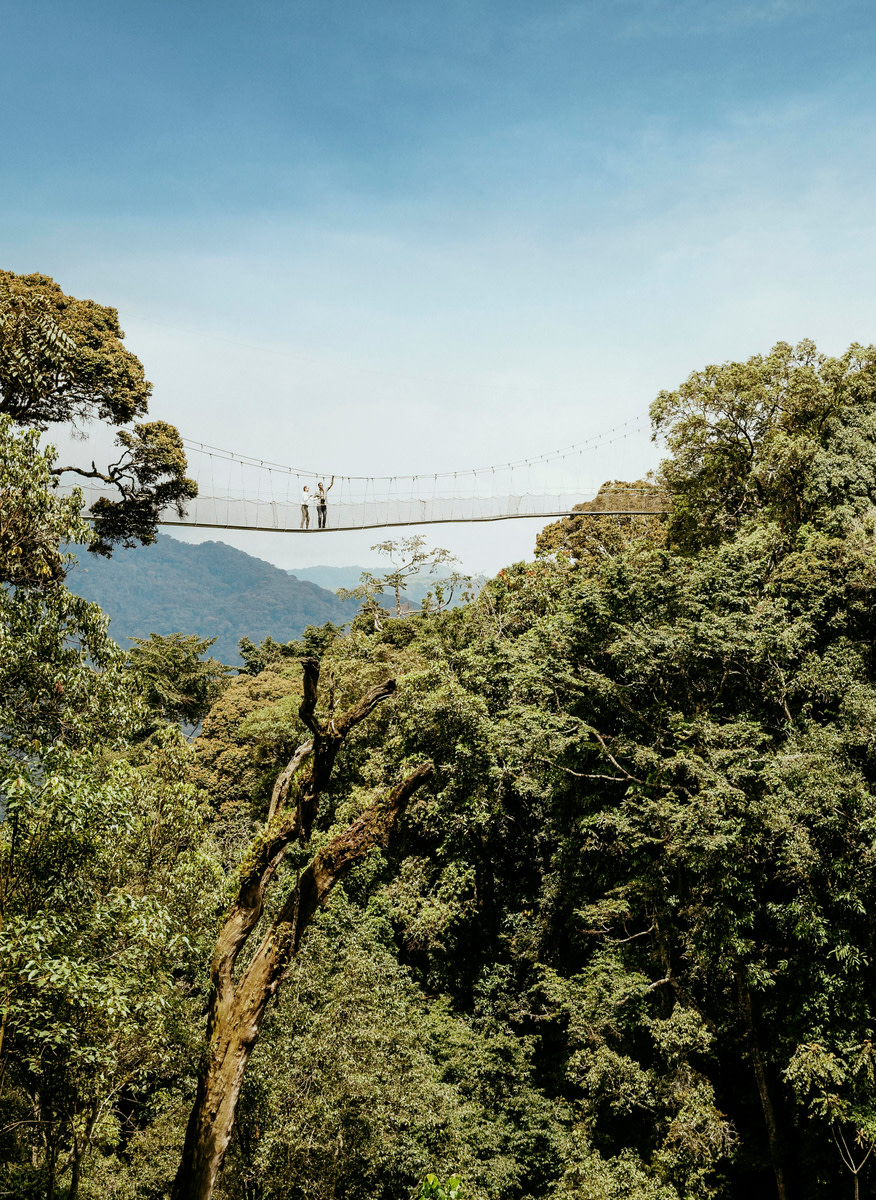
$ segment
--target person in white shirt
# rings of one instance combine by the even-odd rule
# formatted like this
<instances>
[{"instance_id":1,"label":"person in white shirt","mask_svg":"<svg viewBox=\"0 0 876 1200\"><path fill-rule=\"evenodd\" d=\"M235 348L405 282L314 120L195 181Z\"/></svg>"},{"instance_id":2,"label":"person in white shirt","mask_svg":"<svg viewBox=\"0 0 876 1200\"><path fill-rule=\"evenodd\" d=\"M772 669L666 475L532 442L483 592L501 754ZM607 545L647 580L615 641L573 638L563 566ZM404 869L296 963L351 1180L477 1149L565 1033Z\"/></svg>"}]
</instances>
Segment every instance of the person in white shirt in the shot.
<instances>
[{"instance_id":1,"label":"person in white shirt","mask_svg":"<svg viewBox=\"0 0 876 1200\"><path fill-rule=\"evenodd\" d=\"M318 528L324 529L326 525L327 505L327 491L331 489L336 477L332 476L331 481L326 488L323 482L319 482L317 486L316 498L317 503Z\"/></svg>"},{"instance_id":2,"label":"person in white shirt","mask_svg":"<svg viewBox=\"0 0 876 1200\"><path fill-rule=\"evenodd\" d=\"M309 488L306 484L303 488L301 498L301 519L300 528L305 529L309 529L310 519L309 506L311 502L312 498Z\"/></svg>"}]
</instances>

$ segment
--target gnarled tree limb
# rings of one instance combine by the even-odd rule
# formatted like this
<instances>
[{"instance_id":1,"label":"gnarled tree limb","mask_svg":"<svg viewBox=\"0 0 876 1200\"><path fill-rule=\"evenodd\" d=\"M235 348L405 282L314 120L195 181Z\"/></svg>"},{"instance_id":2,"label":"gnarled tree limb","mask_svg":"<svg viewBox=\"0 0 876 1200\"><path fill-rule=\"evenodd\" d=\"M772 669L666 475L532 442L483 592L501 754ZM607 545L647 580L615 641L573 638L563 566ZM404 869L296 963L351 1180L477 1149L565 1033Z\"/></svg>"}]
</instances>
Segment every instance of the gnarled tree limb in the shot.
<instances>
[{"instance_id":1,"label":"gnarled tree limb","mask_svg":"<svg viewBox=\"0 0 876 1200\"><path fill-rule=\"evenodd\" d=\"M187 1129L183 1153L172 1194L173 1200L209 1200L233 1131L237 1103L249 1058L257 1042L267 1006L277 990L311 920L344 875L373 848L385 845L412 795L434 772L431 762L420 765L321 849L301 874L249 962L235 981L236 962L261 917L266 890L292 841L308 840L322 792L330 781L336 757L348 733L396 690L394 680L377 686L337 718L322 724L317 717L319 661L302 660L304 688L299 715L314 736L300 745L275 780L264 830L251 845L239 870L237 891L217 939L211 969L212 990L207 1027L207 1051Z\"/></svg>"}]
</instances>

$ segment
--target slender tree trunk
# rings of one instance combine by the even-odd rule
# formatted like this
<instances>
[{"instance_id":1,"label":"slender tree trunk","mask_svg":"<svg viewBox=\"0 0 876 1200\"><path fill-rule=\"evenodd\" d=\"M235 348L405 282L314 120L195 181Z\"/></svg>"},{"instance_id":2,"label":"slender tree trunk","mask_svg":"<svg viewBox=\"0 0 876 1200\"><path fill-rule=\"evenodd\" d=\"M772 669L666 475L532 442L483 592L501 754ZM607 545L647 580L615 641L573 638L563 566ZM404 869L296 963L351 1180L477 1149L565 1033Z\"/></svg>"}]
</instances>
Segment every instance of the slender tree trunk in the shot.
<instances>
[{"instance_id":1,"label":"slender tree trunk","mask_svg":"<svg viewBox=\"0 0 876 1200\"><path fill-rule=\"evenodd\" d=\"M48 1159L47 1200L54 1200L56 1187L56 1177L57 1149L52 1138Z\"/></svg>"},{"instance_id":2,"label":"slender tree trunk","mask_svg":"<svg viewBox=\"0 0 876 1200\"><path fill-rule=\"evenodd\" d=\"M73 1161L71 1171L71 1180L67 1196L67 1200L77 1200L81 1174L82 1154L77 1154Z\"/></svg>"},{"instance_id":3,"label":"slender tree trunk","mask_svg":"<svg viewBox=\"0 0 876 1200\"><path fill-rule=\"evenodd\" d=\"M85 1157L89 1150L92 1136L100 1111L100 1104L95 1100L91 1115L86 1119L81 1141L77 1139L74 1131L73 1144L69 1158L64 1170L70 1165L71 1173L71 1179L66 1200L77 1200L82 1172L82 1165Z\"/></svg>"},{"instance_id":4,"label":"slender tree trunk","mask_svg":"<svg viewBox=\"0 0 876 1200\"><path fill-rule=\"evenodd\" d=\"M325 904L334 885L373 847L384 844L412 794L433 773L431 764L422 765L317 854L302 875L254 955L226 1004L218 1003L210 1017L208 1062L199 1080L196 1101L189 1120L182 1159L172 1195L174 1200L209 1200L231 1138L239 1096L249 1058L257 1042L267 1007L299 946L302 935L318 909Z\"/></svg>"},{"instance_id":5,"label":"slender tree trunk","mask_svg":"<svg viewBox=\"0 0 876 1200\"><path fill-rule=\"evenodd\" d=\"M750 1055L765 1121L771 1160L776 1182L778 1200L789 1200L789 1194L783 1162L782 1140L776 1115L769 1088L765 1066L754 1023L750 991L744 977L744 968L740 967L737 972L737 983L740 1009L748 1037Z\"/></svg>"},{"instance_id":6,"label":"slender tree trunk","mask_svg":"<svg viewBox=\"0 0 876 1200\"><path fill-rule=\"evenodd\" d=\"M412 795L434 771L431 762L421 765L316 854L302 873L238 980L233 979L236 959L261 916L264 893L293 838L308 838L322 790L329 782L335 758L348 732L396 688L392 681L377 688L340 717L319 724L314 715L319 666L316 660L304 660L304 699L299 713L313 733L313 741L300 747L275 783L265 831L251 846L240 871L239 890L218 938L211 971L213 986L207 1032L208 1047L187 1129L183 1152L171 1200L210 1200L233 1130L237 1105L248 1061L257 1042L268 1005L275 994L313 916L325 904L335 884L375 846L385 845ZM299 771L310 760L309 774L299 782Z\"/></svg>"}]
</instances>

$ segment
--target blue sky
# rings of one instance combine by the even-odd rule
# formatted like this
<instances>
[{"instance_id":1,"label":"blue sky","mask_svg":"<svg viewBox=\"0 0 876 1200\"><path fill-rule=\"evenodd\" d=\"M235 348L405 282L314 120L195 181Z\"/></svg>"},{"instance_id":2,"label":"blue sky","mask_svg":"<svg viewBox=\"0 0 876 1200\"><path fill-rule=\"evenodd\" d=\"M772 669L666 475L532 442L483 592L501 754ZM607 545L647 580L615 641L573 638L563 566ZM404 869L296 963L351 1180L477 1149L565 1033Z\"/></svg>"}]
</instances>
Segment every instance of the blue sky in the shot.
<instances>
[{"instance_id":1,"label":"blue sky","mask_svg":"<svg viewBox=\"0 0 876 1200\"><path fill-rule=\"evenodd\" d=\"M875 337L876 7L861 2L696 0L360 2L77 4L31 1L2 7L4 142L0 165L0 262L12 270L51 273L68 291L114 304L155 385L154 411L191 435L252 454L359 473L441 469L520 456L577 440L644 411L655 393L704 363L750 355L782 339L812 336L829 352ZM436 531L475 570L528 554L534 530L522 524ZM370 534L331 539L251 538L236 544L285 565L367 560ZM587 479L636 475L657 457L644 436L607 451L587 467Z\"/></svg>"}]
</instances>

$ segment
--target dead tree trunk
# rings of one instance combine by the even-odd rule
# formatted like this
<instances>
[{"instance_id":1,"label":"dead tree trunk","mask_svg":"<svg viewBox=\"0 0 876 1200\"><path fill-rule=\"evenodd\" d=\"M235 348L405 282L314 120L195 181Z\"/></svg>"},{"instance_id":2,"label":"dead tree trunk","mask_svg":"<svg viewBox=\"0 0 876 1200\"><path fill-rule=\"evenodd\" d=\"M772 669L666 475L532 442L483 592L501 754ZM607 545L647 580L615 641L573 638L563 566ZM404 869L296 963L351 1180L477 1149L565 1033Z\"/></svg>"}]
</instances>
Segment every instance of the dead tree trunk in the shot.
<instances>
[{"instance_id":1,"label":"dead tree trunk","mask_svg":"<svg viewBox=\"0 0 876 1200\"><path fill-rule=\"evenodd\" d=\"M303 872L238 979L234 979L236 960L261 917L265 892L291 842L309 838L321 794L329 782L336 757L349 731L395 691L394 680L378 686L344 713L320 723L315 716L320 663L313 659L304 659L304 697L298 713L314 736L299 747L275 782L264 832L251 844L240 870L238 891L218 936L211 968L212 989L207 1029L207 1056L199 1077L196 1097L188 1124L183 1152L171 1200L210 1200L232 1133L238 1099L248 1061L258 1039L267 1008L300 944L305 929L339 880L374 847L385 845L412 795L433 772L432 763L424 763L361 814L358 819L316 854Z\"/></svg>"}]
</instances>

